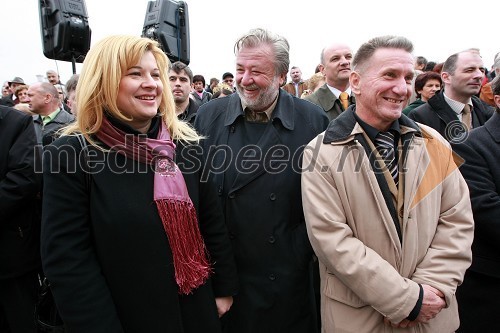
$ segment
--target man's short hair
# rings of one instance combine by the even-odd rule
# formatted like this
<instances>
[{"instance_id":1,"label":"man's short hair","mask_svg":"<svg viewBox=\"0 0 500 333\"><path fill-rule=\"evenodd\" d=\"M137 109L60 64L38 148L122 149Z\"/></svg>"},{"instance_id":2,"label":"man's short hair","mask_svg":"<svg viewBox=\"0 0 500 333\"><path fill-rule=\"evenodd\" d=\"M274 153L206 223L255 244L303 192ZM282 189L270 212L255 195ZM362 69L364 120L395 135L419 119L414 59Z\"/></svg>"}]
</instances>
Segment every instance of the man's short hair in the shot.
<instances>
[{"instance_id":1,"label":"man's short hair","mask_svg":"<svg viewBox=\"0 0 500 333\"><path fill-rule=\"evenodd\" d=\"M464 51L458 52L448 57L445 61L442 68L442 72L446 72L452 75L455 73L457 67L457 63L459 55L463 53L473 53L479 55L478 49L471 48Z\"/></svg>"},{"instance_id":2,"label":"man's short hair","mask_svg":"<svg viewBox=\"0 0 500 333\"><path fill-rule=\"evenodd\" d=\"M416 56L416 63L419 65L424 65L424 69L427 64L427 60L426 58L422 56L418 56L417 58Z\"/></svg>"},{"instance_id":3,"label":"man's short hair","mask_svg":"<svg viewBox=\"0 0 500 333\"><path fill-rule=\"evenodd\" d=\"M183 70L187 75L191 84L193 81L193 73L189 67L187 65L180 61L178 61L171 64L170 71L174 71L175 73L180 74L181 74Z\"/></svg>"},{"instance_id":4,"label":"man's short hair","mask_svg":"<svg viewBox=\"0 0 500 333\"><path fill-rule=\"evenodd\" d=\"M446 72L453 75L455 73L456 69L457 60L458 60L459 53L455 53L448 57L443 64L442 71L442 72Z\"/></svg>"},{"instance_id":5,"label":"man's short hair","mask_svg":"<svg viewBox=\"0 0 500 333\"><path fill-rule=\"evenodd\" d=\"M351 63L353 70L360 70L356 67L361 67L372 57L376 50L383 48L392 48L405 50L409 53L413 53L413 45L411 41L405 37L388 35L389 36L384 36L372 38L367 42L361 45L361 46L356 53Z\"/></svg>"},{"instance_id":6,"label":"man's short hair","mask_svg":"<svg viewBox=\"0 0 500 333\"><path fill-rule=\"evenodd\" d=\"M75 74L70 77L70 78L66 83L66 90L68 94L71 92L76 90L77 85L79 77L79 74Z\"/></svg>"},{"instance_id":7,"label":"man's short hair","mask_svg":"<svg viewBox=\"0 0 500 333\"><path fill-rule=\"evenodd\" d=\"M249 47L255 47L261 45L270 45L274 53L274 57L273 61L276 75L285 75L288 71L290 62L289 55L289 44L286 38L267 30L260 28L252 29L237 40L234 46L234 49L236 56L242 48Z\"/></svg>"}]
</instances>

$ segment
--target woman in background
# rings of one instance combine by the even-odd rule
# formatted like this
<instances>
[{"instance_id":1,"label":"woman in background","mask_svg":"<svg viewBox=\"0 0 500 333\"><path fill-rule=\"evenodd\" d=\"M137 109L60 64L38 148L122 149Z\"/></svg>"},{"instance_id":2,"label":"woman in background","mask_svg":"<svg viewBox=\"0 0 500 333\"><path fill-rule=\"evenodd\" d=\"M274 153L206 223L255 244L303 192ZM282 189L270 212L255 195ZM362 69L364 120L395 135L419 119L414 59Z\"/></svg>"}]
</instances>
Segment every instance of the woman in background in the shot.
<instances>
[{"instance_id":1,"label":"woman in background","mask_svg":"<svg viewBox=\"0 0 500 333\"><path fill-rule=\"evenodd\" d=\"M414 88L418 98L401 111L406 115L411 111L420 105L424 104L440 90L442 86L442 80L440 75L434 72L425 72L418 75L415 81Z\"/></svg>"}]
</instances>

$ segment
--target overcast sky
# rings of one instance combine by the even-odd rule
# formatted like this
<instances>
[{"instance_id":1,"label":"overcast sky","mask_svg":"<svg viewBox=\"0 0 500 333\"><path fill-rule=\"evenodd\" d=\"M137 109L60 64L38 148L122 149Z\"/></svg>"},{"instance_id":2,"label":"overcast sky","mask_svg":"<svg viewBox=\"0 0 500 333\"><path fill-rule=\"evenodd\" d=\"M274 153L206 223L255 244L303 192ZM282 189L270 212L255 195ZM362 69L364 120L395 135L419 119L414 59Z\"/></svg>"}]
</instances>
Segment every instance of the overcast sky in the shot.
<instances>
[{"instance_id":1,"label":"overcast sky","mask_svg":"<svg viewBox=\"0 0 500 333\"><path fill-rule=\"evenodd\" d=\"M238 37L252 28L261 27L277 32L287 38L290 44L291 65L300 66L305 80L314 73L322 48L334 42L344 41L355 50L364 42L372 37L388 34L402 35L413 41L415 48L414 55L423 55L429 60L440 62L453 53L471 47L479 48L486 67L490 69L495 55L500 49L496 31L498 31L496 20L500 11L500 0L470 0L463 2L432 0L356 0L346 1L324 0L288 1L260 0L245 1L239 0L187 0L189 13L191 57L190 66L194 73L204 75L207 81L212 77L220 78L225 71L235 72L233 46ZM72 75L72 62L56 61L44 57L41 43L38 0L1 0L0 11L0 24L2 28L0 55L0 81L10 80L15 76L21 76L28 84L37 81L36 74L44 75L47 69L59 70L63 83ZM106 36L114 34L140 35L142 31L148 0L85 0L92 32L92 44ZM77 73L81 68L81 64L77 64Z\"/></svg>"}]
</instances>

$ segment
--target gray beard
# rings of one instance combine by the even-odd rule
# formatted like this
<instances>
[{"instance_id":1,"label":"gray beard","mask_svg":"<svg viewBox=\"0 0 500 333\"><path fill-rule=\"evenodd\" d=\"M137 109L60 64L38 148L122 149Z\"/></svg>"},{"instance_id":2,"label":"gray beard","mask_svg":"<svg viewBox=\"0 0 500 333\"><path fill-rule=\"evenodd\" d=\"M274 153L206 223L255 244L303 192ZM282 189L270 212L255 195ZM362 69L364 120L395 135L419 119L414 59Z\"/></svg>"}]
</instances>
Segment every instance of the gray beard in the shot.
<instances>
[{"instance_id":1,"label":"gray beard","mask_svg":"<svg viewBox=\"0 0 500 333\"><path fill-rule=\"evenodd\" d=\"M244 89L240 88L240 85L237 84L236 87L238 93L242 101L250 110L255 111L263 111L274 101L277 96L279 92L279 87L275 88L278 83L278 77L275 77L269 86L263 90L260 90L259 96L255 99L249 99L244 96Z\"/></svg>"}]
</instances>

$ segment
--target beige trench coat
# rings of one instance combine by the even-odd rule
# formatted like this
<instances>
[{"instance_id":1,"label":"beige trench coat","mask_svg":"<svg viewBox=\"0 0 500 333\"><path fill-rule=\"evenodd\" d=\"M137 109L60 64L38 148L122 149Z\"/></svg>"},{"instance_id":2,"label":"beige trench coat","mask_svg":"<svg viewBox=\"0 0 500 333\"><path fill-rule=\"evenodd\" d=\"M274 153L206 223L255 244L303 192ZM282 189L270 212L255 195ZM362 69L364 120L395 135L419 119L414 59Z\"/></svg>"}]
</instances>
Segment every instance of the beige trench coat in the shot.
<instances>
[{"instance_id":1,"label":"beige trench coat","mask_svg":"<svg viewBox=\"0 0 500 333\"><path fill-rule=\"evenodd\" d=\"M406 171L401 173L404 183L404 207L398 211L403 240L401 245L394 223L364 149L359 142L353 142L355 133L362 133L363 129L356 122L350 135L343 142L323 143L323 133L310 143L304 153L302 183L302 194L308 235L320 262L322 297L321 305L323 332L335 333L352 332L430 332L434 333L453 332L458 328L459 322L455 292L471 262L471 245L473 237L473 219L467 186L454 162L449 145L435 130L421 124L422 136L413 136L406 163ZM396 324L407 317L417 302L419 293L419 283L431 285L444 293L447 306L435 318L425 324L420 324L413 328L395 329L383 323L384 316ZM416 129L401 127L402 134ZM345 149L350 141L351 147L347 155Z\"/></svg>"}]
</instances>

